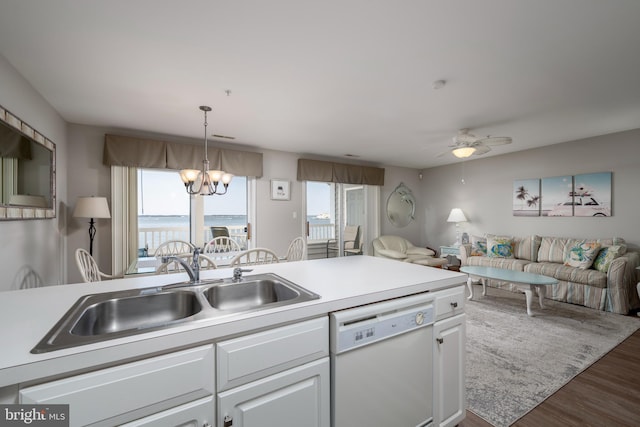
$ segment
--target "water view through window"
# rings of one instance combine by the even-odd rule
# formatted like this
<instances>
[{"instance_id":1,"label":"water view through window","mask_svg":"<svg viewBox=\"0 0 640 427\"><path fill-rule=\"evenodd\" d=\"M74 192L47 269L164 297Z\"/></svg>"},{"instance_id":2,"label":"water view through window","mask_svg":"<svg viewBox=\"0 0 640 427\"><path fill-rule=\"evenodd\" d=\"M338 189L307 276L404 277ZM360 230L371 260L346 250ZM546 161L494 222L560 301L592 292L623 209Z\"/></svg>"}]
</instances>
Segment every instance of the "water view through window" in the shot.
<instances>
[{"instance_id":1,"label":"water view through window","mask_svg":"<svg viewBox=\"0 0 640 427\"><path fill-rule=\"evenodd\" d=\"M152 255L156 247L161 243L168 240L179 240L190 241L190 222L191 208L190 197L187 193L177 171L138 169L138 245L140 256L145 253ZM195 209L204 213L204 227L199 231L207 243L212 237L212 227L226 227L230 236L244 247L246 247L247 203L247 194L246 177L234 177L226 195L195 196L196 204L200 203L203 207Z\"/></svg>"}]
</instances>

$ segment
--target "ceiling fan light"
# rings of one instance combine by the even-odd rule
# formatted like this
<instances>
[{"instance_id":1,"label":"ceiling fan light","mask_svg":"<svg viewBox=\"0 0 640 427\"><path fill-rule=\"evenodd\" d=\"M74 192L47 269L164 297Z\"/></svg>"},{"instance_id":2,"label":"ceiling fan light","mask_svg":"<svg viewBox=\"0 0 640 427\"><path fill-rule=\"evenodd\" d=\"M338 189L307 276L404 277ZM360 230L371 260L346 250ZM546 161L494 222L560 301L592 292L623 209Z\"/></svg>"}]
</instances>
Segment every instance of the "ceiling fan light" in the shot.
<instances>
[{"instance_id":1,"label":"ceiling fan light","mask_svg":"<svg viewBox=\"0 0 640 427\"><path fill-rule=\"evenodd\" d=\"M472 147L459 147L452 150L453 155L459 158L466 158L472 155L476 150L476 148Z\"/></svg>"}]
</instances>

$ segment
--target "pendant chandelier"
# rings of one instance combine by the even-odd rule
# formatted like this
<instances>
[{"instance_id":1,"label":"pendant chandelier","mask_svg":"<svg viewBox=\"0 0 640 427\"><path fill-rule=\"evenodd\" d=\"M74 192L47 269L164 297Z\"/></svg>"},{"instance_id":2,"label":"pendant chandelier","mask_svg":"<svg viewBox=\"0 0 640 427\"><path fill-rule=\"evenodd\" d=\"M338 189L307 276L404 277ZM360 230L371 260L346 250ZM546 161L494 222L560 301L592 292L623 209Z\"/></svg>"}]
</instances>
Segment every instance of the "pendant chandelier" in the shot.
<instances>
[{"instance_id":1,"label":"pendant chandelier","mask_svg":"<svg viewBox=\"0 0 640 427\"><path fill-rule=\"evenodd\" d=\"M194 195L222 195L227 192L229 183L231 182L233 175L220 170L209 170L207 135L207 112L213 110L208 106L199 106L200 110L204 112L204 157L202 170L190 169L184 169L180 171L180 176L188 193ZM218 193L218 185L221 181L225 190Z\"/></svg>"}]
</instances>

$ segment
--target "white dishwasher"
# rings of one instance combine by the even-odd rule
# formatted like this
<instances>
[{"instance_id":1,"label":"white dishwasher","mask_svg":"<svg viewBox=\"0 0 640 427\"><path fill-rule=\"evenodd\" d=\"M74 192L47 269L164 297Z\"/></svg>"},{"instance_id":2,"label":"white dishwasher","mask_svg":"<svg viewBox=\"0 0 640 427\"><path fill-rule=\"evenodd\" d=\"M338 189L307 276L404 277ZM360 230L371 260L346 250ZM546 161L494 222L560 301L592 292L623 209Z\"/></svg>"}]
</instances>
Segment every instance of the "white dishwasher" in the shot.
<instances>
[{"instance_id":1,"label":"white dishwasher","mask_svg":"<svg viewBox=\"0 0 640 427\"><path fill-rule=\"evenodd\" d=\"M333 427L416 427L431 426L433 418L433 348L434 295L425 293L331 313L330 319L332 392L331 407Z\"/></svg>"}]
</instances>

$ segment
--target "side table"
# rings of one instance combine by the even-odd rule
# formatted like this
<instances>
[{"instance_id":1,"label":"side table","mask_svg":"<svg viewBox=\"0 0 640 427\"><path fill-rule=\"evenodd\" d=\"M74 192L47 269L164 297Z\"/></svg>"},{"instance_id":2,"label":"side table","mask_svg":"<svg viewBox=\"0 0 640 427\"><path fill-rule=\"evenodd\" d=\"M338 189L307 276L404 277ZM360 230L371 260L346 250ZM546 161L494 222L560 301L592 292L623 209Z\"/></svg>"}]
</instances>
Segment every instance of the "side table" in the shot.
<instances>
[{"instance_id":1,"label":"side table","mask_svg":"<svg viewBox=\"0 0 640 427\"><path fill-rule=\"evenodd\" d=\"M450 269L459 268L459 265L453 263L453 258L460 259L460 246L440 246L440 258L447 258L447 268Z\"/></svg>"}]
</instances>

